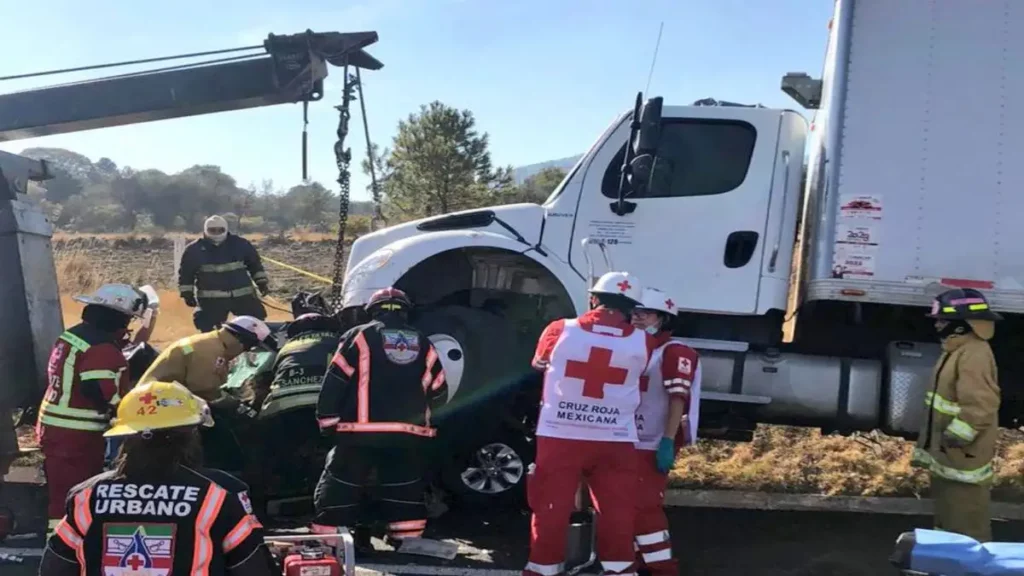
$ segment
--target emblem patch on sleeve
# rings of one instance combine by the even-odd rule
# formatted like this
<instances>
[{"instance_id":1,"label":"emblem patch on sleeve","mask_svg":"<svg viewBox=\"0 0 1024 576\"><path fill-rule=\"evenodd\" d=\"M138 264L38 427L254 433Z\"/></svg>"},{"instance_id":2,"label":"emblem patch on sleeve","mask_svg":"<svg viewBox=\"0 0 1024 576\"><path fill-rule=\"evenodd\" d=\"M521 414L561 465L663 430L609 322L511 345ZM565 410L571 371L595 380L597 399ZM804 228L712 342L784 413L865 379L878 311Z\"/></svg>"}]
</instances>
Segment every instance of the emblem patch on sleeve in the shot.
<instances>
[{"instance_id":1,"label":"emblem patch on sleeve","mask_svg":"<svg viewBox=\"0 0 1024 576\"><path fill-rule=\"evenodd\" d=\"M173 568L176 534L176 526L172 524L133 524L105 524L103 528L103 553L102 566L104 576L124 576L144 574L151 576L168 576Z\"/></svg>"},{"instance_id":2,"label":"emblem patch on sleeve","mask_svg":"<svg viewBox=\"0 0 1024 576\"><path fill-rule=\"evenodd\" d=\"M408 364L414 361L419 356L420 350L419 336L416 332L401 330L382 330L381 334L383 341L384 352L389 360L394 363L401 365Z\"/></svg>"},{"instance_id":3,"label":"emblem patch on sleeve","mask_svg":"<svg viewBox=\"0 0 1024 576\"><path fill-rule=\"evenodd\" d=\"M679 357L677 367L678 372L682 375L690 375L692 372L692 363L690 359L685 357Z\"/></svg>"},{"instance_id":4,"label":"emblem patch on sleeve","mask_svg":"<svg viewBox=\"0 0 1024 576\"><path fill-rule=\"evenodd\" d=\"M253 508L248 493L243 491L238 494L238 498L244 510L248 514L253 514Z\"/></svg>"}]
</instances>

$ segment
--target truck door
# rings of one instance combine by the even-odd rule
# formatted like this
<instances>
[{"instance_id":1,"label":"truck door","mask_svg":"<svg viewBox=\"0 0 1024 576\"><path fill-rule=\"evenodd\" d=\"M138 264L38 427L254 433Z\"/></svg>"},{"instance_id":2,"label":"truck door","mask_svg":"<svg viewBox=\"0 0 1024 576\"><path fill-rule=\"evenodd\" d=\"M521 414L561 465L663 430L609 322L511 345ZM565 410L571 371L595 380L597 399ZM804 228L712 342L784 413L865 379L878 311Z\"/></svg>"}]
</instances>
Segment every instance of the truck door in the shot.
<instances>
[{"instance_id":1,"label":"truck door","mask_svg":"<svg viewBox=\"0 0 1024 576\"><path fill-rule=\"evenodd\" d=\"M762 256L780 124L780 112L765 109L717 107L664 107L658 156L660 162L670 162L674 170L643 196L629 196L627 200L636 204L634 212L619 217L613 210L625 147L629 132L628 122L623 122L595 155L587 170L576 215L570 259L580 272L587 268L581 240L586 237L605 241L615 268L635 273L645 285L661 288L679 300L678 305L687 310L732 314L756 314ZM600 261L595 262L595 273L604 272Z\"/></svg>"}]
</instances>

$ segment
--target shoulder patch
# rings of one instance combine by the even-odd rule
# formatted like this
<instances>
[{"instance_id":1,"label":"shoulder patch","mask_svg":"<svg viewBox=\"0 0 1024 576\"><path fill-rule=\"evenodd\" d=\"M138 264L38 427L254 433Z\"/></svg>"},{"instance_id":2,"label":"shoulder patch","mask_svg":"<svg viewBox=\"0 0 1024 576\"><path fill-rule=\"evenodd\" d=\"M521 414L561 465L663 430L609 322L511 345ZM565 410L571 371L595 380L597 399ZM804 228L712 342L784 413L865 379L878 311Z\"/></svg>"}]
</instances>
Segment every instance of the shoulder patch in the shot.
<instances>
[{"instance_id":1,"label":"shoulder patch","mask_svg":"<svg viewBox=\"0 0 1024 576\"><path fill-rule=\"evenodd\" d=\"M249 497L247 492L243 491L243 492L238 493L237 497L244 511L248 514L253 514L253 508Z\"/></svg>"},{"instance_id":2,"label":"shoulder patch","mask_svg":"<svg viewBox=\"0 0 1024 576\"><path fill-rule=\"evenodd\" d=\"M420 346L419 335L414 331L391 329L385 329L380 332L382 338L384 351L388 359L395 364L404 365L413 362L420 355Z\"/></svg>"}]
</instances>

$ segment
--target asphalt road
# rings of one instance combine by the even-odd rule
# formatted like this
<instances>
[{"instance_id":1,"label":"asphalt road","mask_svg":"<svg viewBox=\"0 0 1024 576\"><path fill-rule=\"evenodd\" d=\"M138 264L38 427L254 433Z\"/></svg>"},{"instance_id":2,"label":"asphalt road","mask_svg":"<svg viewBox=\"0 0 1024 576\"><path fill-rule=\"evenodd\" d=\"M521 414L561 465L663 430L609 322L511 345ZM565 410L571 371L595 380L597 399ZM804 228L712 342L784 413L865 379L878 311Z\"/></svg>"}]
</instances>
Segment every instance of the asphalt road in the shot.
<instances>
[{"instance_id":1,"label":"asphalt road","mask_svg":"<svg viewBox=\"0 0 1024 576\"><path fill-rule=\"evenodd\" d=\"M741 574L749 576L880 576L898 573L887 561L895 539L901 532L930 525L930 518L851 513L774 512L691 508L670 508L669 515L676 556L681 559L681 575L723 576ZM391 567L403 574L454 576L459 573L479 576L520 569L526 561L529 518L515 513L490 518L466 513L452 513L432 523L426 536L457 542L460 546L460 555L453 561L403 555L383 549L383 543L375 542L381 550L371 555L358 557L356 564ZM994 526L996 539L1002 541L1024 541L1024 523L996 522ZM19 566L0 566L3 576L28 576L36 573L35 563Z\"/></svg>"}]
</instances>

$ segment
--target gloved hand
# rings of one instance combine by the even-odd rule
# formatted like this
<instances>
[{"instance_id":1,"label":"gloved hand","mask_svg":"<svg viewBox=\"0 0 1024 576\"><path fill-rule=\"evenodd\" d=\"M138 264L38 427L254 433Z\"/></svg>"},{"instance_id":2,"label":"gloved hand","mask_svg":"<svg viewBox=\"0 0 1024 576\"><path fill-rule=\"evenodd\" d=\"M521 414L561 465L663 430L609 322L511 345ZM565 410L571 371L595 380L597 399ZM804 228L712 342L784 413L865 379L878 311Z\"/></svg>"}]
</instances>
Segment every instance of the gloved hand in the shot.
<instances>
[{"instance_id":1,"label":"gloved hand","mask_svg":"<svg viewBox=\"0 0 1024 576\"><path fill-rule=\"evenodd\" d=\"M911 466L915 468L927 469L930 467L931 457L923 450L921 448L915 447L913 453L911 461Z\"/></svg>"},{"instance_id":2,"label":"gloved hand","mask_svg":"<svg viewBox=\"0 0 1024 576\"><path fill-rule=\"evenodd\" d=\"M269 283L258 283L257 287L259 291L262 296L267 296L270 292Z\"/></svg>"},{"instance_id":3,"label":"gloved hand","mask_svg":"<svg viewBox=\"0 0 1024 576\"><path fill-rule=\"evenodd\" d=\"M668 473L672 468L675 462L676 452L673 438L663 437L658 446L656 454L656 463L658 471L663 474Z\"/></svg>"},{"instance_id":4,"label":"gloved hand","mask_svg":"<svg viewBox=\"0 0 1024 576\"><path fill-rule=\"evenodd\" d=\"M187 307L194 308L197 306L197 301L193 292L189 292L187 293L182 293L181 296Z\"/></svg>"}]
</instances>

